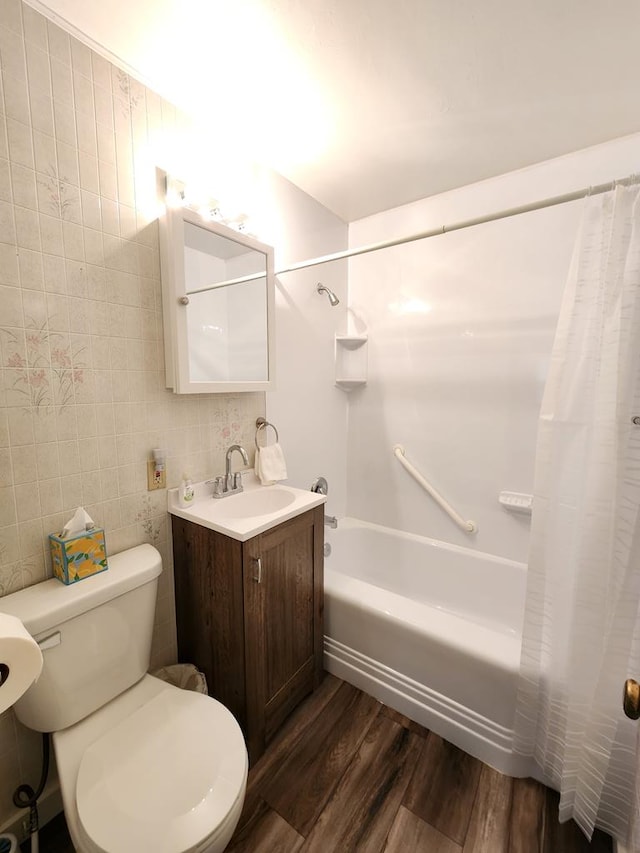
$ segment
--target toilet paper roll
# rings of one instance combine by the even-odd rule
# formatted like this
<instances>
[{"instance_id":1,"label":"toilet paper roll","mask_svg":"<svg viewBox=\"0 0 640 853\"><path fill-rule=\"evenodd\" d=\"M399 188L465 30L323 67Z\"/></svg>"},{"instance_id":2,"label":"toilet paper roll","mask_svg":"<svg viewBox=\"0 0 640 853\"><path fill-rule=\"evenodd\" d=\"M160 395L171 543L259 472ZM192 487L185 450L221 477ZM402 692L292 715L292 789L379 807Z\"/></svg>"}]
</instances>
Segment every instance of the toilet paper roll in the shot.
<instances>
[{"instance_id":1,"label":"toilet paper roll","mask_svg":"<svg viewBox=\"0 0 640 853\"><path fill-rule=\"evenodd\" d=\"M8 614L0 613L0 713L4 712L19 699L39 676L43 665L43 658L40 648L19 619Z\"/></svg>"}]
</instances>

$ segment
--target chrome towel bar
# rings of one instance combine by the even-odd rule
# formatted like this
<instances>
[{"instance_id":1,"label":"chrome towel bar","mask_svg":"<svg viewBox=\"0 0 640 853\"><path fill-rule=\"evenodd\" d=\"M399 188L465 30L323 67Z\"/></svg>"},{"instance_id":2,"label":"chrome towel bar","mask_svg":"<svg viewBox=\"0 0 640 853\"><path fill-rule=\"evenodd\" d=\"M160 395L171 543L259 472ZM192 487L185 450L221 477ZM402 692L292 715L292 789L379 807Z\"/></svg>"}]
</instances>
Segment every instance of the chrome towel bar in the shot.
<instances>
[{"instance_id":1,"label":"chrome towel bar","mask_svg":"<svg viewBox=\"0 0 640 853\"><path fill-rule=\"evenodd\" d=\"M265 430L269 427L274 430L276 443L278 443L279 439L278 432L275 426L269 422L263 417L259 417L256 419L256 423L255 444L257 449L261 448L258 442L258 433L263 429Z\"/></svg>"}]
</instances>

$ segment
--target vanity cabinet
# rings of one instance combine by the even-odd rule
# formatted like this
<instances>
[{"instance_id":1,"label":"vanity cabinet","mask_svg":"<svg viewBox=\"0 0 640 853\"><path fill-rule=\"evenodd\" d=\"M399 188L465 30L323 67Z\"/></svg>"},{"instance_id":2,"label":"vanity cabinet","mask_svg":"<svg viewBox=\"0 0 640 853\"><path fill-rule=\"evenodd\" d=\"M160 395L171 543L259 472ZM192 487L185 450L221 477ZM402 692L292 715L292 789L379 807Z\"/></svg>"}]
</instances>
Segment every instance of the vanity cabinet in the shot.
<instances>
[{"instance_id":1,"label":"vanity cabinet","mask_svg":"<svg viewBox=\"0 0 640 853\"><path fill-rule=\"evenodd\" d=\"M323 564L324 508L320 505L243 542L172 515L177 626L179 660L193 663L206 674L210 694L233 712L244 731L251 763L255 762L288 714L320 683L323 672Z\"/></svg>"}]
</instances>

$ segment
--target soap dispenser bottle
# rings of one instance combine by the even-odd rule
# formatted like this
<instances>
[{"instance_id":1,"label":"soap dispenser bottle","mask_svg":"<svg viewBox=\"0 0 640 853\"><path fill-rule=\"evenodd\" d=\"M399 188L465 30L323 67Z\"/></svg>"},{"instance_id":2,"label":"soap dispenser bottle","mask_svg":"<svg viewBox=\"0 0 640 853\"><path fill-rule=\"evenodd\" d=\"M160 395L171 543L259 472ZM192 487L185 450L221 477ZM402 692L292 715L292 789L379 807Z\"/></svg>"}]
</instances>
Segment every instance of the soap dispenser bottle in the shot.
<instances>
[{"instance_id":1,"label":"soap dispenser bottle","mask_svg":"<svg viewBox=\"0 0 640 853\"><path fill-rule=\"evenodd\" d=\"M180 506L185 507L193 506L194 500L194 487L190 478L187 474L183 473L179 491Z\"/></svg>"}]
</instances>

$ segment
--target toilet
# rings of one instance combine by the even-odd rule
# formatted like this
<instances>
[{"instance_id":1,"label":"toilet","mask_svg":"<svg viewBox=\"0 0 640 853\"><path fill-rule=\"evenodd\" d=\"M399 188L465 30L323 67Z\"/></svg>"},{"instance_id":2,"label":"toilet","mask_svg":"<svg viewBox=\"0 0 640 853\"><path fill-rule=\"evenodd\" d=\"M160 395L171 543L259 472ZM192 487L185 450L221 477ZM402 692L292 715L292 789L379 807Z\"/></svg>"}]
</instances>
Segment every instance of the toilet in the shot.
<instances>
[{"instance_id":1,"label":"toilet","mask_svg":"<svg viewBox=\"0 0 640 853\"><path fill-rule=\"evenodd\" d=\"M109 569L67 587L54 578L2 598L0 609L19 618L41 647L45 663L40 678L13 707L17 717L27 727L42 732L51 732L67 825L76 850L82 853L138 853L147 849L159 853L218 853L226 847L240 818L246 787L249 760L242 732L233 715L214 698L179 689L148 674L158 578L163 568L159 552L147 543L109 557Z\"/></svg>"}]
</instances>

